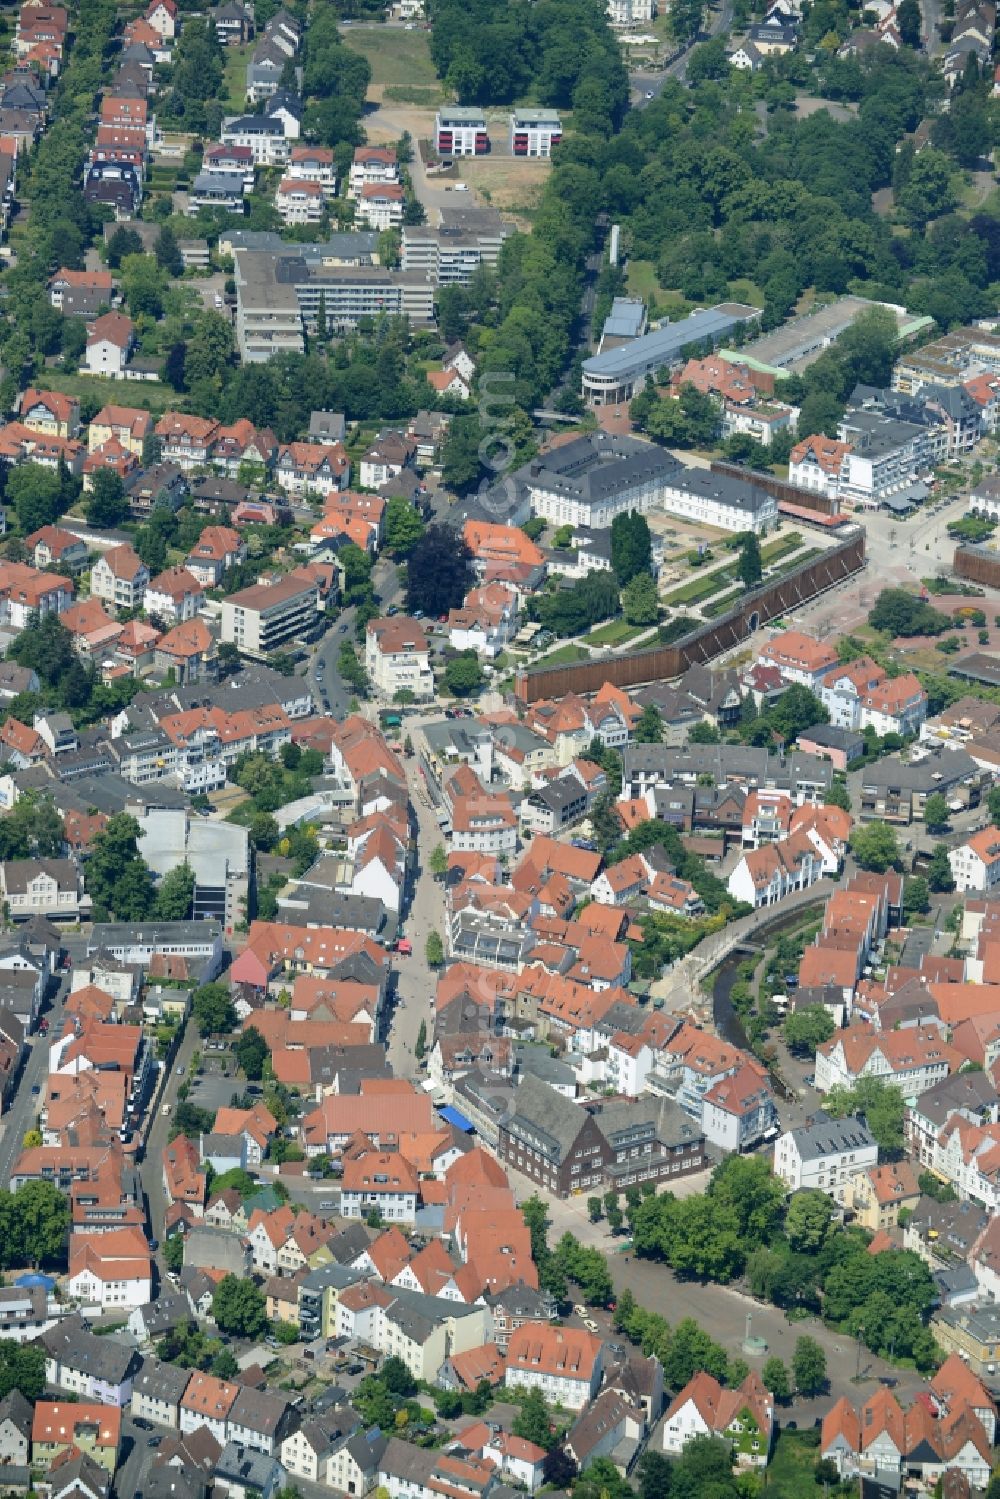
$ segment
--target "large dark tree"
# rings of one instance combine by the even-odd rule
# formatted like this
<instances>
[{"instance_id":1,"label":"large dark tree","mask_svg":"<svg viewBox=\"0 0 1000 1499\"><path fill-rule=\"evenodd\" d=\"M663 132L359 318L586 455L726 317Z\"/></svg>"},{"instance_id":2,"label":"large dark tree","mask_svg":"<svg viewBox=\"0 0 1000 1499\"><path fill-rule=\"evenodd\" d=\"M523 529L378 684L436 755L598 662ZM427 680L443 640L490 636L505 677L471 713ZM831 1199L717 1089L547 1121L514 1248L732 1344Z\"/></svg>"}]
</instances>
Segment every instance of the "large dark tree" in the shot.
<instances>
[{"instance_id":1,"label":"large dark tree","mask_svg":"<svg viewBox=\"0 0 1000 1499\"><path fill-rule=\"evenodd\" d=\"M611 552L612 566L619 585L623 586L638 574L649 570L651 555L651 540L648 522L637 510L615 516L611 528Z\"/></svg>"},{"instance_id":2,"label":"large dark tree","mask_svg":"<svg viewBox=\"0 0 1000 1499\"><path fill-rule=\"evenodd\" d=\"M471 552L453 528L442 524L431 524L410 555L407 573L407 607L411 614L417 611L436 616L460 605L474 582Z\"/></svg>"}]
</instances>

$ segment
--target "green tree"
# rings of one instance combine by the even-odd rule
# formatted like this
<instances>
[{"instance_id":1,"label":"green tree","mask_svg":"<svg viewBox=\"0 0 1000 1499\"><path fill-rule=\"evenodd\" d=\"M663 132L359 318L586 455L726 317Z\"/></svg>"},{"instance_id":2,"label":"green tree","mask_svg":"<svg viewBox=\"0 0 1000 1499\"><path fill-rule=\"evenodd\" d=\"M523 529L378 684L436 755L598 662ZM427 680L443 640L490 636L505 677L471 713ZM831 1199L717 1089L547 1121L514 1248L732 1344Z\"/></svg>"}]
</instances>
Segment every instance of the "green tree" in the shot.
<instances>
[{"instance_id":1,"label":"green tree","mask_svg":"<svg viewBox=\"0 0 1000 1499\"><path fill-rule=\"evenodd\" d=\"M850 836L850 846L854 856L861 868L881 873L891 868L898 869L900 865L900 854L896 835L888 825L881 820L854 827Z\"/></svg>"},{"instance_id":2,"label":"green tree","mask_svg":"<svg viewBox=\"0 0 1000 1499\"><path fill-rule=\"evenodd\" d=\"M179 1272L183 1265L184 1240L180 1232L168 1236L163 1246L163 1256L167 1269L175 1273Z\"/></svg>"},{"instance_id":3,"label":"green tree","mask_svg":"<svg viewBox=\"0 0 1000 1499\"><path fill-rule=\"evenodd\" d=\"M250 1280L228 1273L219 1284L213 1296L212 1307L213 1318L222 1332L232 1335L247 1338L255 1338L263 1333L267 1325L266 1299L262 1291Z\"/></svg>"},{"instance_id":4,"label":"green tree","mask_svg":"<svg viewBox=\"0 0 1000 1499\"><path fill-rule=\"evenodd\" d=\"M158 265L172 276L178 277L183 274L184 267L183 260L176 236L168 224L164 224L160 229L155 242L154 253Z\"/></svg>"},{"instance_id":5,"label":"green tree","mask_svg":"<svg viewBox=\"0 0 1000 1499\"><path fill-rule=\"evenodd\" d=\"M940 843L935 846L931 859L928 866L927 883L930 891L936 893L950 892L954 889L955 883L950 864L947 844Z\"/></svg>"},{"instance_id":6,"label":"green tree","mask_svg":"<svg viewBox=\"0 0 1000 1499\"><path fill-rule=\"evenodd\" d=\"M611 529L611 552L612 568L620 587L623 587L640 574L649 572L652 554L651 535L645 516L635 510L613 517Z\"/></svg>"},{"instance_id":7,"label":"green tree","mask_svg":"<svg viewBox=\"0 0 1000 1499\"><path fill-rule=\"evenodd\" d=\"M817 1254L826 1241L832 1227L833 1207L830 1197L820 1190L806 1189L793 1194L789 1203L785 1221L785 1234L794 1253Z\"/></svg>"},{"instance_id":8,"label":"green tree","mask_svg":"<svg viewBox=\"0 0 1000 1499\"><path fill-rule=\"evenodd\" d=\"M603 1205L600 1197L594 1196L588 1197L587 1204L589 1221L593 1223L599 1222L603 1215Z\"/></svg>"},{"instance_id":9,"label":"green tree","mask_svg":"<svg viewBox=\"0 0 1000 1499\"><path fill-rule=\"evenodd\" d=\"M662 714L655 704L650 703L643 709L635 729L635 740L639 743L658 744L663 742L664 728Z\"/></svg>"},{"instance_id":10,"label":"green tree","mask_svg":"<svg viewBox=\"0 0 1000 1499\"><path fill-rule=\"evenodd\" d=\"M201 1036L231 1033L237 1024L237 1017L229 988L224 982L214 981L200 987L193 995L192 1011Z\"/></svg>"},{"instance_id":11,"label":"green tree","mask_svg":"<svg viewBox=\"0 0 1000 1499\"><path fill-rule=\"evenodd\" d=\"M788 1371L785 1365L779 1357L773 1356L765 1361L761 1371L761 1377L766 1389L770 1390L777 1404L786 1404L791 1398L791 1387Z\"/></svg>"},{"instance_id":12,"label":"green tree","mask_svg":"<svg viewBox=\"0 0 1000 1499\"><path fill-rule=\"evenodd\" d=\"M8 504L13 506L21 533L26 535L55 521L63 511L59 475L35 463L20 464L7 474L5 491Z\"/></svg>"},{"instance_id":13,"label":"green tree","mask_svg":"<svg viewBox=\"0 0 1000 1499\"><path fill-rule=\"evenodd\" d=\"M834 780L824 796L825 804L839 808L849 813L852 809L851 798L846 786L841 782Z\"/></svg>"},{"instance_id":14,"label":"green tree","mask_svg":"<svg viewBox=\"0 0 1000 1499\"><path fill-rule=\"evenodd\" d=\"M457 696L468 696L479 691L485 682L485 676L475 651L469 650L449 658L445 667L444 680L446 687Z\"/></svg>"},{"instance_id":15,"label":"green tree","mask_svg":"<svg viewBox=\"0 0 1000 1499\"><path fill-rule=\"evenodd\" d=\"M788 1017L784 1025L783 1033L785 1042L794 1054L814 1056L817 1048L833 1036L835 1026L828 1010L820 1003L795 1009Z\"/></svg>"},{"instance_id":16,"label":"green tree","mask_svg":"<svg viewBox=\"0 0 1000 1499\"><path fill-rule=\"evenodd\" d=\"M919 0L902 0L896 11L896 19L901 39L906 46L916 49L920 47L922 19Z\"/></svg>"},{"instance_id":17,"label":"green tree","mask_svg":"<svg viewBox=\"0 0 1000 1499\"><path fill-rule=\"evenodd\" d=\"M944 831L947 827L950 815L948 804L944 796L939 792L935 792L928 796L924 805L924 823L932 833L938 833Z\"/></svg>"},{"instance_id":18,"label":"green tree","mask_svg":"<svg viewBox=\"0 0 1000 1499\"><path fill-rule=\"evenodd\" d=\"M755 533L748 532L741 539L739 560L737 572L746 589L751 589L761 582L763 574L760 546Z\"/></svg>"},{"instance_id":19,"label":"green tree","mask_svg":"<svg viewBox=\"0 0 1000 1499\"><path fill-rule=\"evenodd\" d=\"M136 921L148 918L154 906L155 896L151 874L138 852L138 841L141 831L136 820L127 814L115 814L94 838L84 872L85 886L93 901L96 910L126 921Z\"/></svg>"},{"instance_id":20,"label":"green tree","mask_svg":"<svg viewBox=\"0 0 1000 1499\"><path fill-rule=\"evenodd\" d=\"M420 1024L415 1044L414 1052L417 1060L422 1060L426 1052L427 1032L426 1022L422 1017Z\"/></svg>"},{"instance_id":21,"label":"green tree","mask_svg":"<svg viewBox=\"0 0 1000 1499\"><path fill-rule=\"evenodd\" d=\"M824 1109L831 1117L840 1118L848 1115L863 1114L884 1158L897 1160L903 1151L905 1104L900 1089L876 1077L862 1077L851 1090L836 1086L828 1092L824 1100Z\"/></svg>"},{"instance_id":22,"label":"green tree","mask_svg":"<svg viewBox=\"0 0 1000 1499\"><path fill-rule=\"evenodd\" d=\"M480 446L483 435L482 426L477 416L458 415L452 419L442 449L442 481L450 489L464 495L475 486L483 470L480 455Z\"/></svg>"},{"instance_id":23,"label":"green tree","mask_svg":"<svg viewBox=\"0 0 1000 1499\"><path fill-rule=\"evenodd\" d=\"M659 596L656 582L649 573L641 573L634 576L621 590L621 601L627 623L636 626L656 624L659 614Z\"/></svg>"},{"instance_id":24,"label":"green tree","mask_svg":"<svg viewBox=\"0 0 1000 1499\"><path fill-rule=\"evenodd\" d=\"M443 941L439 933L431 930L427 937L425 945L425 959L429 967L436 968L443 966L445 958Z\"/></svg>"},{"instance_id":25,"label":"green tree","mask_svg":"<svg viewBox=\"0 0 1000 1499\"><path fill-rule=\"evenodd\" d=\"M891 588L882 591L877 597L875 605L868 615L868 623L875 629L895 637L923 634L940 634L951 627L952 622L948 616L941 613L914 595L901 588Z\"/></svg>"},{"instance_id":26,"label":"green tree","mask_svg":"<svg viewBox=\"0 0 1000 1499\"><path fill-rule=\"evenodd\" d=\"M794 684L784 691L763 717L764 721L787 742L818 723L826 723L830 717L828 711L816 695L802 684Z\"/></svg>"},{"instance_id":27,"label":"green tree","mask_svg":"<svg viewBox=\"0 0 1000 1499\"><path fill-rule=\"evenodd\" d=\"M907 878L904 884L903 907L905 916L908 918L916 914L923 914L929 911L930 905L928 881L922 877L912 876Z\"/></svg>"},{"instance_id":28,"label":"green tree","mask_svg":"<svg viewBox=\"0 0 1000 1499\"><path fill-rule=\"evenodd\" d=\"M448 871L448 854L443 844L439 843L432 849L428 862L431 873L437 879L443 879Z\"/></svg>"},{"instance_id":29,"label":"green tree","mask_svg":"<svg viewBox=\"0 0 1000 1499\"><path fill-rule=\"evenodd\" d=\"M704 0L674 0L670 13L670 27L678 46L685 47L695 40L700 30L704 15Z\"/></svg>"},{"instance_id":30,"label":"green tree","mask_svg":"<svg viewBox=\"0 0 1000 1499\"><path fill-rule=\"evenodd\" d=\"M45 1350L40 1346L27 1346L10 1339L0 1340L0 1399L5 1399L14 1389L31 1402L35 1402L42 1396L45 1386Z\"/></svg>"},{"instance_id":31,"label":"green tree","mask_svg":"<svg viewBox=\"0 0 1000 1499\"><path fill-rule=\"evenodd\" d=\"M540 1390L532 1386L528 1391L512 1424L512 1434L524 1440L532 1442L547 1451L553 1446L552 1417L545 1399Z\"/></svg>"},{"instance_id":32,"label":"green tree","mask_svg":"<svg viewBox=\"0 0 1000 1499\"><path fill-rule=\"evenodd\" d=\"M43 1181L30 1181L14 1192L0 1193L0 1263L4 1268L26 1264L41 1267L61 1268L66 1264L70 1217L69 1200L54 1183Z\"/></svg>"},{"instance_id":33,"label":"green tree","mask_svg":"<svg viewBox=\"0 0 1000 1499\"><path fill-rule=\"evenodd\" d=\"M951 165L943 152L931 146L920 152L914 160L909 179L900 195L900 207L907 222L914 228L922 229L930 219L939 217L947 213L954 207L955 199L951 183Z\"/></svg>"},{"instance_id":34,"label":"green tree","mask_svg":"<svg viewBox=\"0 0 1000 1499\"><path fill-rule=\"evenodd\" d=\"M109 529L118 526L128 515L128 506L121 477L114 470L101 468L93 476L85 511L88 523L98 528Z\"/></svg>"},{"instance_id":35,"label":"green tree","mask_svg":"<svg viewBox=\"0 0 1000 1499\"><path fill-rule=\"evenodd\" d=\"M142 241L135 229L123 224L117 228L109 240L107 247L107 259L109 267L113 270L117 270L126 256L142 254Z\"/></svg>"},{"instance_id":36,"label":"green tree","mask_svg":"<svg viewBox=\"0 0 1000 1499\"><path fill-rule=\"evenodd\" d=\"M234 1048L238 1063L248 1080L259 1082L263 1075L264 1064L270 1053L268 1045L257 1029L252 1025L243 1030Z\"/></svg>"},{"instance_id":37,"label":"green tree","mask_svg":"<svg viewBox=\"0 0 1000 1499\"><path fill-rule=\"evenodd\" d=\"M391 553L400 556L407 556L422 538L425 530L424 522L420 514L412 504L401 496L394 496L389 499L385 514L385 545Z\"/></svg>"},{"instance_id":38,"label":"green tree","mask_svg":"<svg viewBox=\"0 0 1000 1499\"><path fill-rule=\"evenodd\" d=\"M827 1376L826 1356L821 1346L815 1339L805 1335L797 1340L793 1354L792 1365L792 1372L796 1387L799 1393L807 1398L820 1394L826 1386Z\"/></svg>"},{"instance_id":39,"label":"green tree","mask_svg":"<svg viewBox=\"0 0 1000 1499\"><path fill-rule=\"evenodd\" d=\"M267 852L272 850L276 847L280 837L280 831L276 820L268 813L260 812L253 817L249 825L249 839L256 849Z\"/></svg>"},{"instance_id":40,"label":"green tree","mask_svg":"<svg viewBox=\"0 0 1000 1499\"><path fill-rule=\"evenodd\" d=\"M411 614L418 610L433 617L445 613L451 608L460 606L473 583L472 555L462 539L450 526L432 523L410 553L407 570L407 607Z\"/></svg>"},{"instance_id":41,"label":"green tree","mask_svg":"<svg viewBox=\"0 0 1000 1499\"><path fill-rule=\"evenodd\" d=\"M156 896L156 918L162 921L179 921L188 919L191 913L195 886L195 877L190 865L186 861L171 869L163 878Z\"/></svg>"}]
</instances>

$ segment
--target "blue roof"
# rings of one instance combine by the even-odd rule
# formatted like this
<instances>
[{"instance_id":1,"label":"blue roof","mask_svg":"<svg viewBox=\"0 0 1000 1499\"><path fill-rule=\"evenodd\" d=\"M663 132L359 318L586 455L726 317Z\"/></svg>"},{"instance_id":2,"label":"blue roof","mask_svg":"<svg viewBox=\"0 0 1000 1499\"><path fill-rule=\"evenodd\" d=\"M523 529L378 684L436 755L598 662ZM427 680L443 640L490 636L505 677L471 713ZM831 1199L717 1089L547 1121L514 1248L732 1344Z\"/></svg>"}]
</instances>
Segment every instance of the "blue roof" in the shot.
<instances>
[{"instance_id":1,"label":"blue roof","mask_svg":"<svg viewBox=\"0 0 1000 1499\"><path fill-rule=\"evenodd\" d=\"M54 1289L56 1280L38 1272L30 1272L17 1277L15 1284L20 1287L25 1288L42 1287L48 1290Z\"/></svg>"},{"instance_id":2,"label":"blue roof","mask_svg":"<svg viewBox=\"0 0 1000 1499\"><path fill-rule=\"evenodd\" d=\"M630 374L638 367L654 367L659 364L668 364L677 358L685 345L706 342L717 343L743 322L758 315L757 309L739 304L721 304L716 307L696 312L681 320L666 323L659 329L586 359L583 364L584 371L589 375L611 377Z\"/></svg>"},{"instance_id":3,"label":"blue roof","mask_svg":"<svg viewBox=\"0 0 1000 1499\"><path fill-rule=\"evenodd\" d=\"M475 1130L473 1123L457 1109L451 1106L440 1107L438 1112L446 1122L466 1133L471 1133Z\"/></svg>"}]
</instances>

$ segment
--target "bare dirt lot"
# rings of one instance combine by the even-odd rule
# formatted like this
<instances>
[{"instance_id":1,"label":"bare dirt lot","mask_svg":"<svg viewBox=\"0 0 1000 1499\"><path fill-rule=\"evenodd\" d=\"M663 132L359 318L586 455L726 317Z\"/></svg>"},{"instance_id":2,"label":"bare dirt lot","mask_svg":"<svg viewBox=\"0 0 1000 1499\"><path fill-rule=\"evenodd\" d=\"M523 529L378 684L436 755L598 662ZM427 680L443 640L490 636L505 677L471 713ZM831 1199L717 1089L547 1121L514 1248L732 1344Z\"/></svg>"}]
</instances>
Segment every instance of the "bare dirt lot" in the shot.
<instances>
[{"instance_id":1,"label":"bare dirt lot","mask_svg":"<svg viewBox=\"0 0 1000 1499\"><path fill-rule=\"evenodd\" d=\"M510 214L521 229L530 227L525 219L539 204L543 188L551 168L550 161L525 161L491 155L484 158L459 158L456 163L459 176L500 211Z\"/></svg>"}]
</instances>

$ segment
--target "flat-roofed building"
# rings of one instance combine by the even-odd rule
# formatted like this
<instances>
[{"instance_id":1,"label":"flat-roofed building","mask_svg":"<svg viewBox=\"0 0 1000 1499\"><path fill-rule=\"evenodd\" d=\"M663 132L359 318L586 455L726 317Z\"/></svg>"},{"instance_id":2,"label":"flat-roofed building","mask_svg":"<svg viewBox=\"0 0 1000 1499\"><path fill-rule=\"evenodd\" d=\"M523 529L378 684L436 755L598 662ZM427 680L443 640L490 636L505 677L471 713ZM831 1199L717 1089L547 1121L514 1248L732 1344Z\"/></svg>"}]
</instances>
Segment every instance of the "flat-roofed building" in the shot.
<instances>
[{"instance_id":1,"label":"flat-roofed building","mask_svg":"<svg viewBox=\"0 0 1000 1499\"><path fill-rule=\"evenodd\" d=\"M435 145L440 156L487 154L491 148L485 116L482 110L476 107L452 105L440 107L435 119Z\"/></svg>"},{"instance_id":2,"label":"flat-roofed building","mask_svg":"<svg viewBox=\"0 0 1000 1499\"><path fill-rule=\"evenodd\" d=\"M235 644L242 653L262 658L298 635L310 636L315 631L318 619L319 589L316 579L304 568L268 582L263 581L224 599L222 605L221 640Z\"/></svg>"},{"instance_id":3,"label":"flat-roofed building","mask_svg":"<svg viewBox=\"0 0 1000 1499\"><path fill-rule=\"evenodd\" d=\"M620 405L628 402L645 381L647 375L655 375L660 368L680 364L685 350L693 345L718 347L738 329L759 318L759 309L736 303L723 303L674 322L669 322L656 330L612 349L605 350L583 362L583 397L591 405Z\"/></svg>"},{"instance_id":4,"label":"flat-roofed building","mask_svg":"<svg viewBox=\"0 0 1000 1499\"><path fill-rule=\"evenodd\" d=\"M245 362L264 362L280 352L303 352L305 331L314 332L322 306L328 328L344 331L356 326L361 319L385 313L407 316L413 324L428 325L434 321L434 280L424 272L390 270L377 265L334 263L309 256L250 251L236 254L237 338L241 355Z\"/></svg>"},{"instance_id":5,"label":"flat-roofed building","mask_svg":"<svg viewBox=\"0 0 1000 1499\"><path fill-rule=\"evenodd\" d=\"M516 157L549 158L554 145L558 144L562 136L562 125L558 112L552 109L518 108L513 111L510 117L510 143L512 154Z\"/></svg>"}]
</instances>

